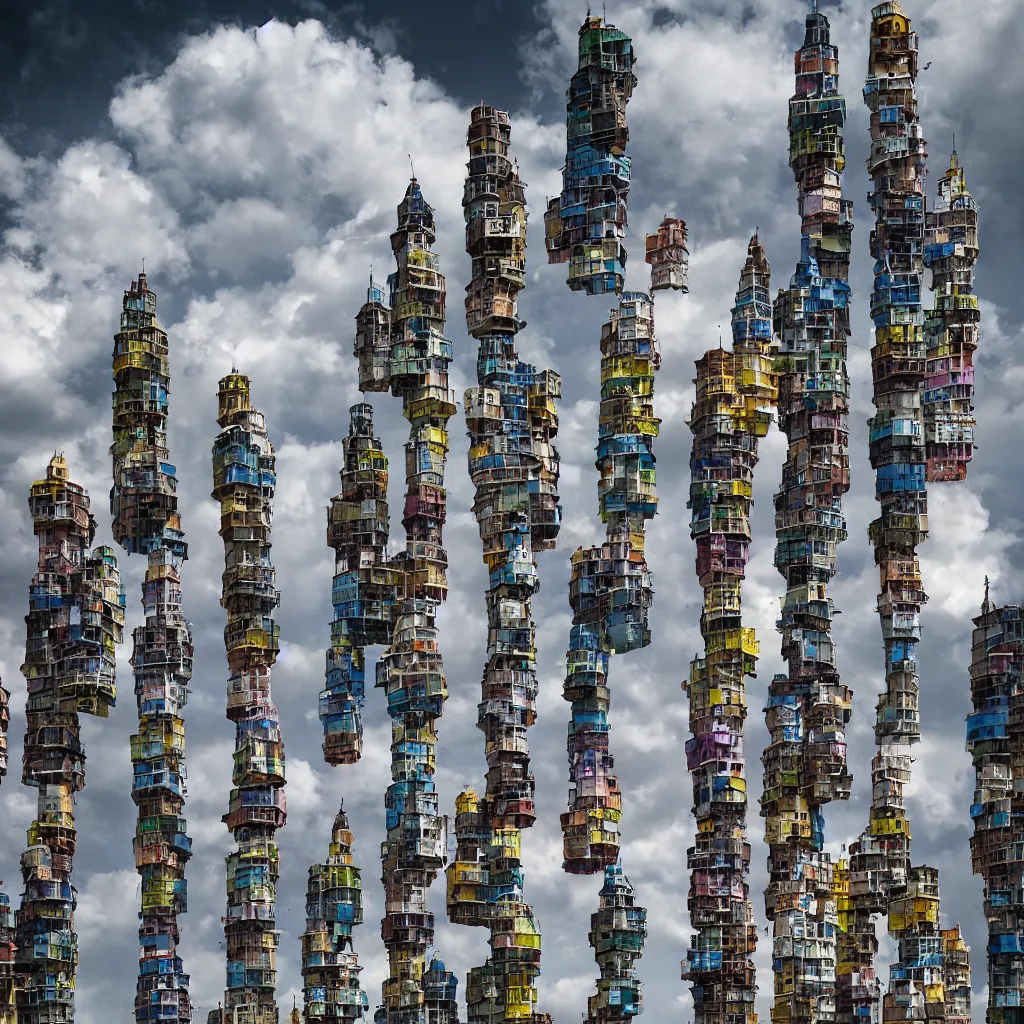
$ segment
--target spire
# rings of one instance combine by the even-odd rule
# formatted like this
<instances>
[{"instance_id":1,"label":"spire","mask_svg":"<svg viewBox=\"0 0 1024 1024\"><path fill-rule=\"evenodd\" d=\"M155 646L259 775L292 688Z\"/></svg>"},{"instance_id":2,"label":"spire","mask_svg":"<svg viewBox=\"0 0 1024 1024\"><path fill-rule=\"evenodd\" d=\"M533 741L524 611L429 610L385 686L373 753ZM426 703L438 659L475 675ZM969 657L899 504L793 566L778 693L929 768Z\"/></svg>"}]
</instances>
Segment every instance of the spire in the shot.
<instances>
[{"instance_id":1,"label":"spire","mask_svg":"<svg viewBox=\"0 0 1024 1024\"><path fill-rule=\"evenodd\" d=\"M990 582L987 574L984 579L984 599L981 608L982 614L986 614L990 611L992 606L990 600Z\"/></svg>"}]
</instances>

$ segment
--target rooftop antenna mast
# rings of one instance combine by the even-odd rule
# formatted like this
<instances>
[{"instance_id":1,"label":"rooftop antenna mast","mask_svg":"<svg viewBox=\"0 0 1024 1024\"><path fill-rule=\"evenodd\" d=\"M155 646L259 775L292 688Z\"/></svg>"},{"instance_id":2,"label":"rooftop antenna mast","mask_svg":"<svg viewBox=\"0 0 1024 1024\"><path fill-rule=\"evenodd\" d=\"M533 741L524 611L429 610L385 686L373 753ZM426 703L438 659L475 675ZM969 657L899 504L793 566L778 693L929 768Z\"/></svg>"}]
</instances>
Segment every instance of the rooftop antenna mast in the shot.
<instances>
[{"instance_id":1,"label":"rooftop antenna mast","mask_svg":"<svg viewBox=\"0 0 1024 1024\"><path fill-rule=\"evenodd\" d=\"M412 180L416 180L416 177L412 158L410 154L406 154L409 160L412 177Z\"/></svg>"}]
</instances>

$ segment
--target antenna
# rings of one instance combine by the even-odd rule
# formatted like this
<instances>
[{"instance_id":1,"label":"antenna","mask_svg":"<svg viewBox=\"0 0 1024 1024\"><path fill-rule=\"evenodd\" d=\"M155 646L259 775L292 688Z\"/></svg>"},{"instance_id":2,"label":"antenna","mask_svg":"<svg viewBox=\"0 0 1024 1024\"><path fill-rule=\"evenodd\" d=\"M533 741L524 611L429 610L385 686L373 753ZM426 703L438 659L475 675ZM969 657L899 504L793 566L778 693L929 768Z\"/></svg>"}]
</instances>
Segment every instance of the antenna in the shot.
<instances>
[{"instance_id":1,"label":"antenna","mask_svg":"<svg viewBox=\"0 0 1024 1024\"><path fill-rule=\"evenodd\" d=\"M411 154L407 154L409 161L412 174L412 180L416 180L416 177L412 158Z\"/></svg>"}]
</instances>

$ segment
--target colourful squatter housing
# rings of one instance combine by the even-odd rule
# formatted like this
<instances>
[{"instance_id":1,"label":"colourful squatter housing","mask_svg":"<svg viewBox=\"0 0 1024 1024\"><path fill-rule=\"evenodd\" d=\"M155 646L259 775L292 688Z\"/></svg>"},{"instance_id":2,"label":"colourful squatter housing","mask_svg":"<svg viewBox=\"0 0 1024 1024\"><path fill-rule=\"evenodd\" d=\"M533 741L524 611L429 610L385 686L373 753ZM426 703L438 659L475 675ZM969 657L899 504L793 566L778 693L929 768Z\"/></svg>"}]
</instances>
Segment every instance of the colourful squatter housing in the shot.
<instances>
[{"instance_id":1,"label":"colourful squatter housing","mask_svg":"<svg viewBox=\"0 0 1024 1024\"><path fill-rule=\"evenodd\" d=\"M776 409L789 446L775 503L775 564L786 583L778 624L787 670L769 683L762 811L769 854L765 908L773 929L774 1024L970 1023L970 954L959 927L940 928L938 871L912 864L904 794L920 729L917 662L923 587L916 546L927 538L927 483L964 480L974 451L974 367L980 315L974 284L979 218L955 146L930 210L923 186L927 153L917 109L918 40L897 0L873 7L865 103L870 113L874 280L870 453L880 514L868 529L879 573L886 688L877 701L870 824L838 862L824 851L824 806L851 793L845 746L852 696L837 672L829 588L847 526L851 204L843 195L845 106L828 19L815 8L807 17L789 112L790 152L802 223L797 270L771 306L769 265L755 232L732 309L732 349L714 348L697 362L690 493L704 652L690 663L688 760L697 826L688 903L693 933L681 974L692 986L696 1024L756 1024L744 739L746 687L760 650L740 611L758 447ZM383 646L375 673L393 725L382 862L389 971L374 1024L458 1024L457 981L436 953L427 893L449 852L434 782L437 730L447 693L434 616L447 595L444 475L454 398L433 212L412 178L390 239L397 266L383 289L371 282L355 323L360 392L392 392L408 421L403 551L389 557L388 463L367 402L351 406L338 492L327 511L327 544L335 551L334 617L319 708L328 765L351 765L361 756L366 647ZM568 810L560 817L565 872L604 877L588 937L601 973L584 1024L630 1021L643 1010L635 963L642 956L647 920L619 863L622 802L609 745L609 658L650 644L651 573L645 557L645 523L656 514L654 375L660 364L651 296L660 289L688 290L686 224L668 216L646 242L651 292L624 292L629 165L626 108L636 82L631 38L588 12L568 93L563 187L544 212L547 262L568 264L568 288L617 300L601 333L601 394L596 466L604 542L571 555L572 622L563 693L570 705ZM467 330L477 341L477 384L464 395L474 507L488 573L488 646L477 713L487 762L483 795L467 788L456 799L454 858L446 867L449 920L488 929L490 954L467 975L468 1024L552 1024L536 1007L542 935L524 890L520 837L536 818L527 731L537 714L535 595L538 552L554 549L559 530L558 375L519 360L517 296L525 284L526 189L511 158L509 114L482 104L471 111L463 204L472 275L465 297ZM74 797L86 782L79 714L107 715L115 700L115 645L123 639L125 596L112 549L92 546L96 528L88 496L56 453L28 498L39 551L26 619L24 784L39 794L21 865L24 890L18 911L0 891L0 1024L72 1024L77 960ZM132 634L138 729L130 741L137 823L133 847L141 894L135 1021L189 1024L192 1015L177 918L186 911L185 706L192 669L192 634L182 612L180 571L187 555L167 437L170 352L144 272L126 289L113 354L112 534L127 554L145 554L144 621ZM276 830L285 824L285 755L270 680L279 647L270 529L276 479L274 450L241 372L221 379L213 475L225 553L227 716L236 725L233 782L226 822L238 848L227 857L227 993L206 1024L277 1024ZM967 744L976 769L971 866L984 879L990 1024L1024 1024L1024 624L1021 607L992 605L987 587L973 638ZM301 961L306 1024L342 1024L370 1016L352 933L363 920L362 882L343 805L333 820L327 858L309 867ZM886 993L876 975L875 917L884 914L898 951ZM0 685L0 781L7 774L8 691ZM932 307L923 305L924 271L931 270Z\"/></svg>"},{"instance_id":2,"label":"colourful squatter housing","mask_svg":"<svg viewBox=\"0 0 1024 1024\"><path fill-rule=\"evenodd\" d=\"M634 60L631 38L600 17L588 15L579 32L579 64L567 94L567 151L561 196L549 199L544 219L548 263L569 263L567 286L590 295L622 292L626 259L624 244L627 216L626 204L630 182L630 158L624 154L629 137L625 109L637 80L632 72Z\"/></svg>"},{"instance_id":3,"label":"colourful squatter housing","mask_svg":"<svg viewBox=\"0 0 1024 1024\"><path fill-rule=\"evenodd\" d=\"M984 910L988 925L988 1024L1022 1024L1024 1016L1024 778L1024 609L1015 605L996 607L990 603L987 583L980 616L975 617L970 675L974 711L967 719L967 746L975 765L976 789L970 812L974 825L971 847L973 869L984 881ZM970 993L969 968L964 975L968 1000ZM951 954L946 950L946 967L949 972ZM966 1016L969 1021L970 1003L966 1002ZM947 1007L951 999L947 981Z\"/></svg>"},{"instance_id":4,"label":"colourful squatter housing","mask_svg":"<svg viewBox=\"0 0 1024 1024\"><path fill-rule=\"evenodd\" d=\"M0 889L0 1024L14 1024L16 979L14 971L15 947L14 939L15 931L15 918L8 894ZM8 762L7 745L7 732L9 724L9 702L10 692L4 688L0 679L0 784L6 775Z\"/></svg>"},{"instance_id":5,"label":"colourful squatter housing","mask_svg":"<svg viewBox=\"0 0 1024 1024\"><path fill-rule=\"evenodd\" d=\"M915 90L919 48L908 18L897 1L873 7L865 101L869 110L872 145L868 168L874 184L869 201L876 214L870 249L875 262L871 309L876 341L871 351L875 414L869 422L869 445L881 515L868 528L882 587L877 601L885 651L885 688L876 705L876 755L872 763L872 805L869 826L851 847L848 877L841 877L840 934L837 972L843 980L837 1007L838 1024L877 1014L881 985L876 976L874 914L885 914L898 950L880 1012L883 1022L964 1015L961 979L968 950L957 929L940 930L938 872L932 867L910 865L910 827L903 792L910 779L912 746L920 740L919 689L916 655L924 593L916 547L927 537L927 479L955 479L967 472L962 444L952 442L953 432L967 430L970 395L954 393L967 385L964 360L975 342L969 274L964 278L964 302L955 301L962 285L955 271L976 252L965 248L968 217L959 193L955 217L947 209L928 214L923 189L926 153ZM933 264L941 311L926 316L921 299L925 264ZM945 186L948 206L954 187L952 180ZM953 962L947 969L945 950L950 949Z\"/></svg>"},{"instance_id":6,"label":"colourful squatter housing","mask_svg":"<svg viewBox=\"0 0 1024 1024\"><path fill-rule=\"evenodd\" d=\"M796 177L801 225L801 255L788 289L780 290L774 304L774 330L781 343L776 361L779 423L789 445L780 488L775 497L776 543L775 564L787 584L778 622L788 672L771 679L765 716L771 739L762 756L764 784L761 806L769 852L769 883L765 893L766 914L773 926L774 1024L810 1024L832 1020L836 1009L836 954L839 923L835 876L838 867L824 850L824 804L849 798L852 779L847 767L845 729L851 713L851 690L840 681L831 632L834 609L826 588L836 572L837 546L848 537L841 499L849 488L848 426L849 384L846 362L850 325L849 267L852 229L852 202L843 198L845 100L838 91L838 49L831 44L828 18L815 10L807 16L804 43L795 55L796 91L789 104L790 164Z\"/></svg>"},{"instance_id":7,"label":"colourful squatter housing","mask_svg":"<svg viewBox=\"0 0 1024 1024\"><path fill-rule=\"evenodd\" d=\"M74 992L79 947L73 921L77 893L70 881L76 842L73 796L85 786L85 755L80 738L79 712L106 718L115 702L115 645L123 640L125 597L113 550L104 546L89 550L97 528L86 489L70 480L67 462L62 455L53 455L44 478L31 484L29 507L38 546L38 567L31 583L25 661L21 668L28 690L22 783L38 791L38 813L27 833L27 848L20 859L24 886L22 902L15 919L16 1020L21 1024L63 1024L74 1021Z\"/></svg>"},{"instance_id":8,"label":"colourful squatter housing","mask_svg":"<svg viewBox=\"0 0 1024 1024\"><path fill-rule=\"evenodd\" d=\"M646 935L646 910L636 905L632 889L618 862L622 801L609 748L609 657L649 645L648 610L653 596L650 571L644 555L646 521L656 514L654 440L660 424L653 411L654 373L661 362L654 333L652 298L645 292L624 292L626 206L630 170L626 105L636 83L631 39L599 17L588 15L579 32L579 67L570 84L567 107L567 150L562 195L548 201L545 229L549 263L569 262L568 287L590 295L614 293L618 301L601 333L601 398L597 455L599 512L608 537L603 545L576 551L571 557L570 602L573 612L563 695L573 708L568 738L570 773L569 809L562 816L564 870L573 874L605 873L598 911L593 915L590 938L601 973L596 994L588 1000L587 1022L628 1020L641 1012L640 984L633 971ZM682 221L666 217L658 232L647 239L646 256L652 267L652 290L687 289L686 229Z\"/></svg>"},{"instance_id":9,"label":"colourful squatter housing","mask_svg":"<svg viewBox=\"0 0 1024 1024\"><path fill-rule=\"evenodd\" d=\"M535 630L530 601L539 584L535 552L553 549L561 520L557 492L559 461L551 440L557 431L556 399L560 397L560 377L519 360L515 337L522 325L515 300L525 281L526 220L525 187L509 157L511 127L507 113L481 104L472 110L468 135L469 158L464 194L467 251L472 259L472 279L465 291L467 330L478 341L477 386L466 390L465 407L470 444L469 471L476 490L474 507L489 575L487 598L488 648L478 707L478 726L485 736L486 790L482 798L472 789L463 790L456 802L456 856L447 869L449 919L458 924L489 927L490 955L484 965L471 970L466 984L469 1024L514 1021L550 1022L550 1016L535 1011L542 939L534 913L523 892L520 831L534 823L534 785L526 730L535 721L537 692Z\"/></svg>"},{"instance_id":10,"label":"colourful squatter housing","mask_svg":"<svg viewBox=\"0 0 1024 1024\"><path fill-rule=\"evenodd\" d=\"M445 281L432 247L435 237L433 212L413 177L398 208L398 228L390 238L398 270L389 276L387 294L371 281L366 302L357 315L355 347L361 392L388 391L401 398L410 433L406 448L405 550L389 559L385 555L388 533L387 460L372 427L372 407L363 403L352 408L342 492L332 500L327 539L336 552L332 645L327 657L327 686L320 699L325 758L334 765L359 759L365 689L364 647L379 642L387 645L378 662L375 686L384 690L392 726L392 781L385 798L387 836L381 851L386 910L381 932L389 956L389 975L374 1020L382 1024L457 1024L456 980L439 958L426 959L434 934L434 916L427 909L427 891L446 859L447 837L434 783L436 727L447 693L435 621L436 607L447 595L447 555L441 543L446 506L444 470L448 444L447 422L456 410L447 375L453 347L444 337ZM338 920L358 921L358 876L353 876L347 896L336 903ZM349 1019L362 1013L328 1007L321 1020ZM354 960L342 967L348 972L345 997L355 1002ZM334 925L335 949L350 947L349 932ZM304 970L310 957L304 949Z\"/></svg>"},{"instance_id":11,"label":"colourful squatter housing","mask_svg":"<svg viewBox=\"0 0 1024 1024\"><path fill-rule=\"evenodd\" d=\"M747 880L751 852L746 825L747 801L743 733L747 707L744 677L753 673L759 648L753 629L741 626L741 587L748 555L753 476L759 439L768 432L778 395L773 365L776 347L772 331L769 264L756 234L750 241L732 313L733 350L713 349L697 362L696 395L689 422L694 437L691 461L691 532L697 547L696 572L705 596L700 625L706 652L692 661L688 683L691 737L686 744L687 765L692 775L696 844L687 851L691 880L688 902L694 932L681 975L691 983L696 1024L756 1024L753 956L757 935Z\"/></svg>"},{"instance_id":12,"label":"colourful squatter housing","mask_svg":"<svg viewBox=\"0 0 1024 1024\"><path fill-rule=\"evenodd\" d=\"M183 812L185 797L185 728L180 713L186 701L192 670L193 647L190 629L182 613L180 567L188 555L177 506L175 467L168 462L167 429L170 376L168 338L156 319L156 297L142 272L124 293L119 333L115 336L113 356L113 485L110 497L113 537L128 554L145 554L148 563L141 591L146 622L133 630L133 665L139 726L130 743L133 766L132 796L138 808L134 852L142 893L139 934L140 959L135 1006L136 1022L165 1021L184 1024L192 1019L187 976L177 951L179 938L178 915L186 911L185 866L192 852Z\"/></svg>"},{"instance_id":13,"label":"colourful squatter housing","mask_svg":"<svg viewBox=\"0 0 1024 1024\"><path fill-rule=\"evenodd\" d=\"M344 465L340 473L342 489L332 500L328 513L327 542L335 550L336 566L332 595L336 614L326 661L327 688L320 694L320 715L324 729L323 757L331 765L353 764L361 754L362 725L360 711L365 695L364 647L369 644L387 642L396 593L395 574L383 565L388 532L387 462L378 439L373 436L372 406L359 404L350 410L350 429L343 443ZM361 870L351 861L353 837L342 806L335 818L327 862L310 866L306 907L306 930L302 937L303 1010L307 1023L350 1021L368 1016L368 999L359 982L360 966L353 945L353 926L363 923Z\"/></svg>"},{"instance_id":14,"label":"colourful squatter housing","mask_svg":"<svg viewBox=\"0 0 1024 1024\"><path fill-rule=\"evenodd\" d=\"M223 1007L208 1013L208 1024L278 1024L276 955L280 935L276 928L276 886L279 875L279 853L274 833L286 823L285 760L278 715L271 696L271 671L279 649L279 628L271 617L280 600L271 553L271 516L276 482L275 457L262 413L251 406L249 377L234 370L219 382L217 423L222 428L213 445L213 497L221 503L220 534L224 543L225 565L221 603L227 613L224 640L230 674L227 689L227 718L235 724L235 748L229 811L222 817L238 847L226 859L227 909L223 919L227 960L227 985Z\"/></svg>"}]
</instances>

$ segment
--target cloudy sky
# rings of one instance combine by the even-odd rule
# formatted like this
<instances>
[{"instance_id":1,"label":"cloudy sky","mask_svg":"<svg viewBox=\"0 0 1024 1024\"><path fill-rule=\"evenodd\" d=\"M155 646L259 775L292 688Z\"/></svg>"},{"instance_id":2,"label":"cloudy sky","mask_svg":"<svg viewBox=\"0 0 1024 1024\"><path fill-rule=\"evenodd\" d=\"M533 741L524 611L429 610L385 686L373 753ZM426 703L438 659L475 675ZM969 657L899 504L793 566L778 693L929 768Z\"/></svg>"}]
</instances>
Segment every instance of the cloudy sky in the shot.
<instances>
[{"instance_id":1,"label":"cloudy sky","mask_svg":"<svg viewBox=\"0 0 1024 1024\"><path fill-rule=\"evenodd\" d=\"M563 876L558 818L567 794L561 678L569 626L567 554L599 538L594 467L600 326L610 303L570 293L543 255L542 203L558 190L564 147L563 104L585 0L486 0L424 4L393 0L383 18L371 2L195 0L178 4L7 0L0 54L0 352L0 673L12 693L11 772L0 794L0 876L18 899L18 858L36 801L18 779L24 718L23 619L36 553L25 499L56 447L92 494L102 542L109 542L110 355L122 294L144 259L172 345L171 443L191 553L182 584L198 650L187 716L190 832L194 841L183 949L199 1021L224 990L221 930L233 726L225 719L217 505L209 498L216 381L234 362L249 375L280 456L273 549L281 588L282 653L273 680L287 747L289 821L282 842L280 997L284 1008L301 992L298 939L308 863L324 854L331 816L344 795L365 880L366 924L356 938L373 1007L384 974L378 856L388 772L388 723L378 692L368 693L366 751L359 766L331 770L321 762L317 701L329 632L332 560L324 539L325 508L336 489L348 408L358 397L351 337L369 266L391 267L388 239L408 176L407 152L438 217L438 249L449 284L456 394L473 381L475 350L463 327L461 291L469 276L460 209L469 107L481 100L512 111L514 147L531 200L529 286L521 297L523 355L562 372L563 530L557 552L542 556L543 589L536 603L541 681L539 720L531 735L540 818L524 843L528 898L537 905L545 939L540 1005L563 1023L578 1019L597 972L585 937L600 881ZM644 287L641 237L670 212L687 219L691 241L691 294L658 297L657 320L665 358L657 383L660 514L647 532L656 585L652 647L613 662L613 749L624 793L624 864L649 912L650 934L641 967L648 1021L688 1020L692 1003L677 974L687 938L685 851L693 834L684 754L688 707L678 685L700 643L694 557L685 510L693 366L727 320L748 237L758 225L780 286L790 277L800 247L795 188L787 163L786 108L805 0L626 0L608 5L608 18L634 36L639 84L628 110L634 172L630 286ZM923 728L910 799L915 859L941 868L944 921L960 921L975 951L975 1019L983 1020L985 924L968 854L972 770L963 746L971 622L987 572L999 601L1020 600L1024 406L1024 292L1015 279L1024 214L1019 182L1024 26L1019 0L909 0L926 64L919 86L934 179L946 162L953 132L981 211L983 332L978 359L979 448L968 483L932 487L931 538L921 551L927 591L921 661ZM853 839L866 824L875 694L883 684L881 640L873 601L879 586L865 532L875 513L865 422L870 413L867 116L861 103L870 3L828 5L849 105L847 194L855 200L850 526L834 590L841 671L856 693L851 736L854 799L826 813L829 848ZM129 737L135 725L128 643L119 656L121 699L108 721L84 720L89 779L78 803L79 1024L130 1021L136 969L137 878L132 863ZM447 538L452 593L439 621L451 697L440 725L438 787L448 813L462 784L483 785L483 740L475 725L485 634L484 586L460 412L452 422ZM757 807L765 731L760 709L770 675L782 669L773 625L782 581L773 567L772 500L786 446L777 431L762 446L745 605L763 643L748 727L755 911L762 924L766 852ZM439 949L461 978L486 955L486 932L446 925L442 882L432 891ZM376 396L377 419L393 461L392 508L403 492L400 451L407 432L396 398ZM131 627L140 620L141 561L122 558ZM768 1013L771 945L762 932L760 1011Z\"/></svg>"}]
</instances>

